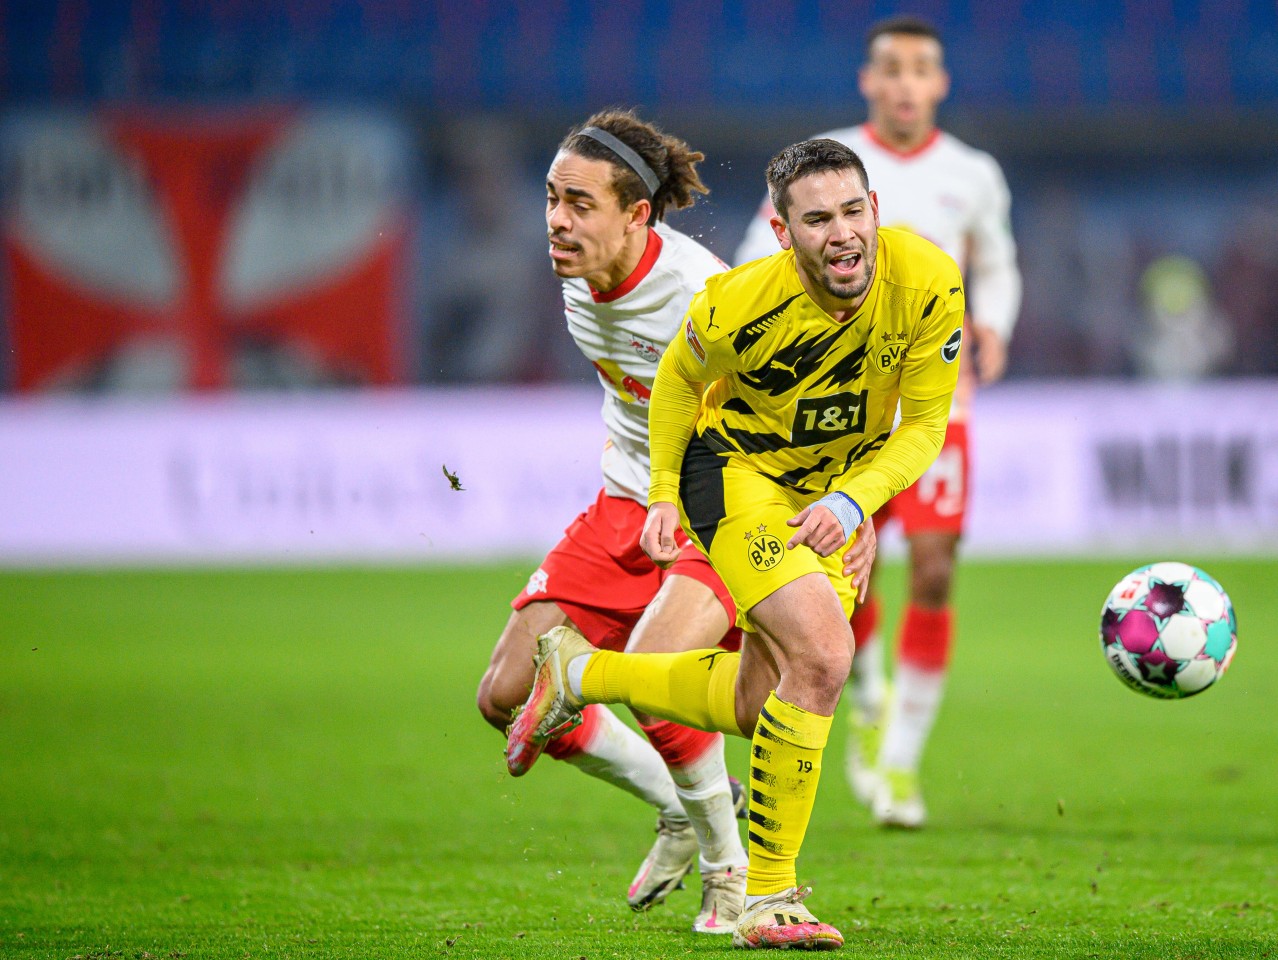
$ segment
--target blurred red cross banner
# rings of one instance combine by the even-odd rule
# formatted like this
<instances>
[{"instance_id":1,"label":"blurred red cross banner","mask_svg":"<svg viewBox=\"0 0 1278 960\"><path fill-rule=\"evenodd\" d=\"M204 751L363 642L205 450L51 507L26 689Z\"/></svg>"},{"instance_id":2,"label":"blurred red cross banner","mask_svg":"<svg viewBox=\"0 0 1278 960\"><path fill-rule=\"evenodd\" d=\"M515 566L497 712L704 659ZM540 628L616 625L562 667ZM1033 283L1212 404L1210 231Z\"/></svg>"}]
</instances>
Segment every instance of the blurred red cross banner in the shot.
<instances>
[{"instance_id":1,"label":"blurred red cross banner","mask_svg":"<svg viewBox=\"0 0 1278 960\"><path fill-rule=\"evenodd\" d=\"M20 392L54 389L219 389L307 385L388 385L404 381L408 371L409 139L399 124L379 116L333 111L280 109L194 110L41 112L10 116L0 133L4 189L3 248L11 380Z\"/></svg>"}]
</instances>

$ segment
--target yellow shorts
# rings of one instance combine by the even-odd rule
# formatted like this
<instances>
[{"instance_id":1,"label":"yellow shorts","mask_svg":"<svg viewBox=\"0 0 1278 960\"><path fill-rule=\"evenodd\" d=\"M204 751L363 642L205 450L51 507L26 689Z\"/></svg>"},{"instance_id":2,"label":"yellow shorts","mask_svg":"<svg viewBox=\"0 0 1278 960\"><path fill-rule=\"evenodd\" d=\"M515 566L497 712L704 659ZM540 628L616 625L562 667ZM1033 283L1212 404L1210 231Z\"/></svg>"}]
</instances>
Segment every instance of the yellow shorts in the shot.
<instances>
[{"instance_id":1,"label":"yellow shorts","mask_svg":"<svg viewBox=\"0 0 1278 960\"><path fill-rule=\"evenodd\" d=\"M857 593L849 578L842 575L844 548L823 559L804 544L789 550L786 545L797 529L786 523L821 495L800 493L780 485L729 456L716 454L694 435L683 464L680 511L683 527L707 556L731 594L738 608L737 625L746 630L755 630L748 616L752 607L784 585L810 573L821 572L828 576L848 617L852 614Z\"/></svg>"}]
</instances>

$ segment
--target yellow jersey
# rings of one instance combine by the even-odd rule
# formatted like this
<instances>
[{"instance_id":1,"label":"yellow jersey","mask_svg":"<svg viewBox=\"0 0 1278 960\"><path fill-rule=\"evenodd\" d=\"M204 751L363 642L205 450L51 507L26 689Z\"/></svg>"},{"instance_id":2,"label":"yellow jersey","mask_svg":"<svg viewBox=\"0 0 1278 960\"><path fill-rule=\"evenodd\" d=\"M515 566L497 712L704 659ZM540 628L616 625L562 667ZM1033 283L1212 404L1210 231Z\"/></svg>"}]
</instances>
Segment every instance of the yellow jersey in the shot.
<instances>
[{"instance_id":1,"label":"yellow jersey","mask_svg":"<svg viewBox=\"0 0 1278 960\"><path fill-rule=\"evenodd\" d=\"M793 251L783 251L710 278L692 301L681 332L661 357L649 413L652 473L649 502L678 502L681 461L693 431L713 450L741 461L788 489L815 496L839 490L852 498L867 517L926 470L941 448L958 370L965 304L961 276L953 259L928 241L902 229L880 228L875 277L858 312L838 323L809 297L800 281ZM899 402L902 420L893 432Z\"/></svg>"}]
</instances>

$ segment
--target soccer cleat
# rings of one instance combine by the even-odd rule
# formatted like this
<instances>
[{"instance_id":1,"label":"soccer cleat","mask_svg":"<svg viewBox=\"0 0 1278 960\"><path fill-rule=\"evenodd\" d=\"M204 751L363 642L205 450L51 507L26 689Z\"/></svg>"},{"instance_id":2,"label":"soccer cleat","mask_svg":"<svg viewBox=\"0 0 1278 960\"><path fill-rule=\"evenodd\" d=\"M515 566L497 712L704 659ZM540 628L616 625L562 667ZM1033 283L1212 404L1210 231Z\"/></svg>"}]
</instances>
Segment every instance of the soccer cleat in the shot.
<instances>
[{"instance_id":1,"label":"soccer cleat","mask_svg":"<svg viewBox=\"0 0 1278 960\"><path fill-rule=\"evenodd\" d=\"M693 924L693 931L697 933L720 934L732 934L744 905L746 878L745 867L730 867L722 871L702 872L702 901L701 908Z\"/></svg>"},{"instance_id":2,"label":"soccer cleat","mask_svg":"<svg viewBox=\"0 0 1278 960\"><path fill-rule=\"evenodd\" d=\"M912 770L889 768L881 772L879 785L874 797L872 812L875 819L881 826L909 829L917 829L924 826L927 816L926 808L922 796L917 772Z\"/></svg>"},{"instance_id":3,"label":"soccer cleat","mask_svg":"<svg viewBox=\"0 0 1278 960\"><path fill-rule=\"evenodd\" d=\"M857 801L868 807L872 806L879 784L878 755L883 735L883 726L886 710L882 708L872 713L854 705L848 716L848 736L845 758L845 774L852 792Z\"/></svg>"},{"instance_id":4,"label":"soccer cleat","mask_svg":"<svg viewBox=\"0 0 1278 960\"><path fill-rule=\"evenodd\" d=\"M742 784L736 777L728 776L732 799L734 815L738 819L744 820L748 817L749 797Z\"/></svg>"},{"instance_id":5,"label":"soccer cleat","mask_svg":"<svg viewBox=\"0 0 1278 960\"><path fill-rule=\"evenodd\" d=\"M627 902L634 911L642 911L665 900L669 893L681 886L683 879L691 870L699 852L699 842L690 821L659 818L656 825L657 838L628 889Z\"/></svg>"},{"instance_id":6,"label":"soccer cleat","mask_svg":"<svg viewBox=\"0 0 1278 960\"><path fill-rule=\"evenodd\" d=\"M835 950L842 946L843 938L840 932L831 925L820 922L802 902L812 891L806 887L793 887L779 893L767 896L744 909L733 933L733 947L755 949L777 948L781 949Z\"/></svg>"},{"instance_id":7,"label":"soccer cleat","mask_svg":"<svg viewBox=\"0 0 1278 960\"><path fill-rule=\"evenodd\" d=\"M572 694L565 672L568 662L578 656L594 652L594 648L580 633L568 626L559 626L538 637L536 653L534 657L534 682L526 702L516 710L507 731L506 762L512 777L526 774L549 741L565 733L580 723L582 702Z\"/></svg>"}]
</instances>

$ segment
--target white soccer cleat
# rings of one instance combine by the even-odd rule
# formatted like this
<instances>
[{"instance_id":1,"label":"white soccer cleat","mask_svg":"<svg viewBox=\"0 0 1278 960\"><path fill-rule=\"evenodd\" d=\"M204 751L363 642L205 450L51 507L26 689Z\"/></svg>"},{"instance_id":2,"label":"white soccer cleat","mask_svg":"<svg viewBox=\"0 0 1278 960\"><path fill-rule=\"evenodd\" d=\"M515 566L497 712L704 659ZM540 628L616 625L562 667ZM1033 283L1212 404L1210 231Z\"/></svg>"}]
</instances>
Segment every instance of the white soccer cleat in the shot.
<instances>
[{"instance_id":1,"label":"white soccer cleat","mask_svg":"<svg viewBox=\"0 0 1278 960\"><path fill-rule=\"evenodd\" d=\"M534 657L534 682L528 698L522 707L517 709L507 732L508 738L505 754L507 767L512 776L522 776L531 768L549 740L566 732L580 723L583 703L571 693L566 674L567 663L578 656L593 653L595 648L577 631L567 626L559 626L538 637L536 653Z\"/></svg>"},{"instance_id":2,"label":"white soccer cleat","mask_svg":"<svg viewBox=\"0 0 1278 960\"><path fill-rule=\"evenodd\" d=\"M867 807L872 807L881 779L878 767L878 755L883 736L883 727L886 717L886 708L881 708L873 713L854 706L848 716L848 736L845 758L845 774L852 793L856 800Z\"/></svg>"},{"instance_id":3,"label":"white soccer cleat","mask_svg":"<svg viewBox=\"0 0 1278 960\"><path fill-rule=\"evenodd\" d=\"M702 904L692 928L695 933L720 934L732 934L744 906L746 879L745 867L730 867L724 870L702 873Z\"/></svg>"},{"instance_id":4,"label":"white soccer cleat","mask_svg":"<svg viewBox=\"0 0 1278 960\"><path fill-rule=\"evenodd\" d=\"M833 950L843 946L843 938L840 932L831 925L820 922L802 902L812 890L806 887L793 887L779 893L767 896L744 909L733 933L733 947L750 949L788 949Z\"/></svg>"},{"instance_id":5,"label":"white soccer cleat","mask_svg":"<svg viewBox=\"0 0 1278 960\"><path fill-rule=\"evenodd\" d=\"M659 818L656 825L657 838L628 889L627 902L633 910L642 911L665 900L669 893L681 886L684 878L691 870L699 852L699 842L690 821Z\"/></svg>"},{"instance_id":6,"label":"white soccer cleat","mask_svg":"<svg viewBox=\"0 0 1278 960\"><path fill-rule=\"evenodd\" d=\"M917 772L912 770L888 768L881 771L880 782L872 803L872 812L875 820L882 826L909 829L919 829L925 825L928 816L922 795Z\"/></svg>"}]
</instances>

